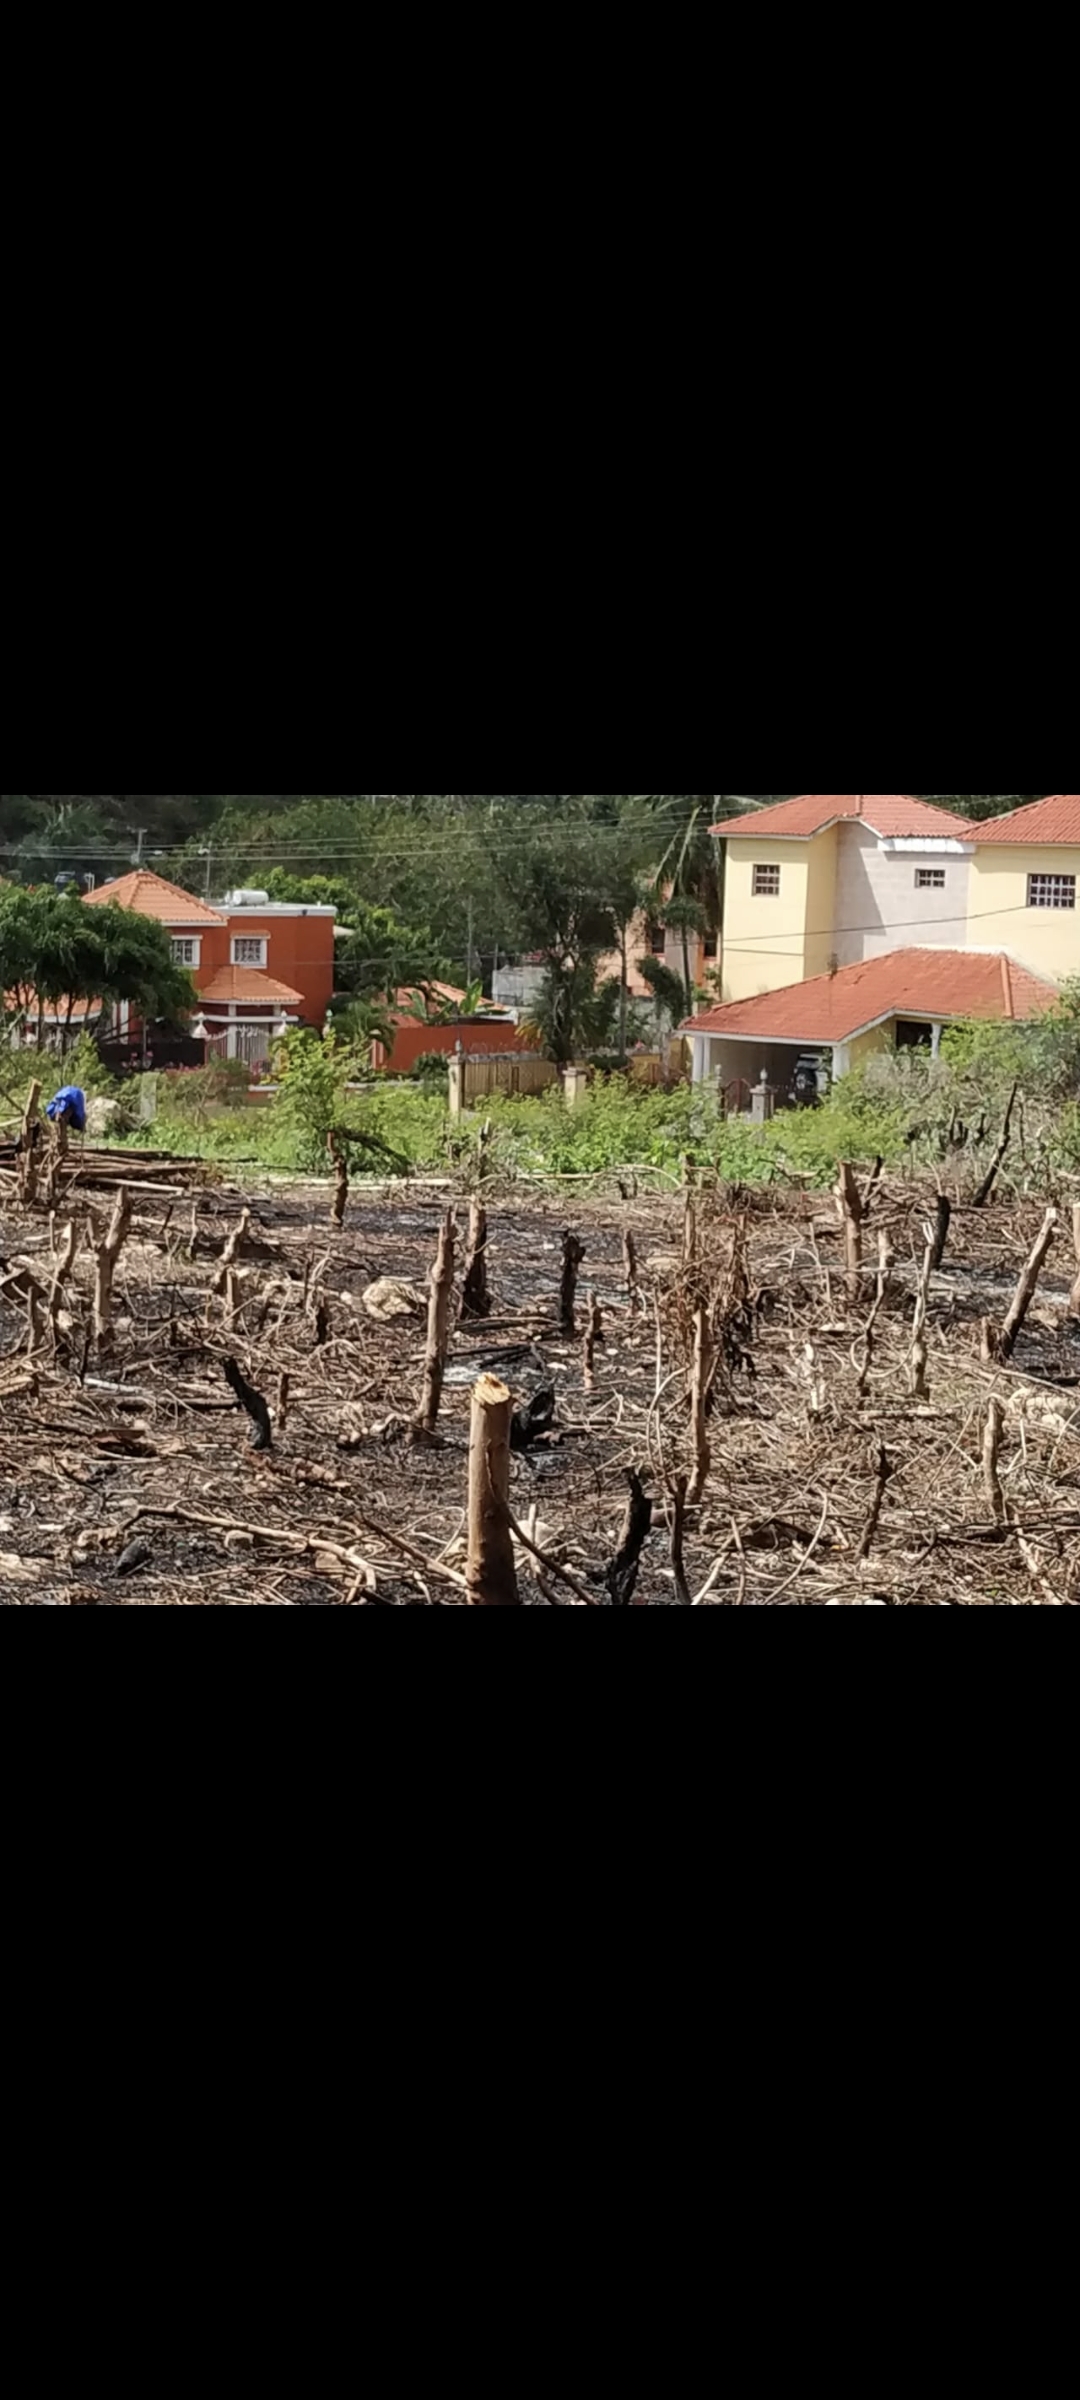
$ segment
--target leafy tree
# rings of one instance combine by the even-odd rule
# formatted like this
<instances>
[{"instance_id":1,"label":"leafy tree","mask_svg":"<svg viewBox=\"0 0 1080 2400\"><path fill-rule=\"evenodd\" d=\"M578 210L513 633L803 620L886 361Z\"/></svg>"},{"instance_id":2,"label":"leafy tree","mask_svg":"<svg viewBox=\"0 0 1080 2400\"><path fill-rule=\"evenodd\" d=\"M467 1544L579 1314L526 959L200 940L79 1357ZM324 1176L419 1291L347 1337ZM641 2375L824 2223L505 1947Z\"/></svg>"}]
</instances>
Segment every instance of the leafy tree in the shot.
<instances>
[{"instance_id":1,"label":"leafy tree","mask_svg":"<svg viewBox=\"0 0 1080 2400\"><path fill-rule=\"evenodd\" d=\"M7 886L0 890L0 992L8 996L6 1007L24 1020L35 1015L40 1042L46 1013L58 1014L63 1042L68 1039L77 1004L98 1001L103 1008L126 1001L153 1020L171 1020L191 1009L195 996L191 977L173 961L169 936L163 925L114 906L87 909L73 890L65 894Z\"/></svg>"}]
</instances>

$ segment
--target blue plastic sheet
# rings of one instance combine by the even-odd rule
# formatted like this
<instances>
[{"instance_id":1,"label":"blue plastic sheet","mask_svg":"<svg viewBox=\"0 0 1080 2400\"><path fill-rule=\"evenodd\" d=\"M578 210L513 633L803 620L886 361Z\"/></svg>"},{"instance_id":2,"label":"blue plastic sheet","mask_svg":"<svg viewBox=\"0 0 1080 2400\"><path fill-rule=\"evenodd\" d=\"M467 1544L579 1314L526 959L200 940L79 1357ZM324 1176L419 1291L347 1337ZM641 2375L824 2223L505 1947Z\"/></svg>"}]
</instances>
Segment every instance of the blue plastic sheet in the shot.
<instances>
[{"instance_id":1,"label":"blue plastic sheet","mask_svg":"<svg viewBox=\"0 0 1080 2400\"><path fill-rule=\"evenodd\" d=\"M64 1119L78 1132L83 1133L86 1129L86 1096L81 1088L68 1086L61 1089L48 1104L46 1112L48 1118L53 1121Z\"/></svg>"}]
</instances>

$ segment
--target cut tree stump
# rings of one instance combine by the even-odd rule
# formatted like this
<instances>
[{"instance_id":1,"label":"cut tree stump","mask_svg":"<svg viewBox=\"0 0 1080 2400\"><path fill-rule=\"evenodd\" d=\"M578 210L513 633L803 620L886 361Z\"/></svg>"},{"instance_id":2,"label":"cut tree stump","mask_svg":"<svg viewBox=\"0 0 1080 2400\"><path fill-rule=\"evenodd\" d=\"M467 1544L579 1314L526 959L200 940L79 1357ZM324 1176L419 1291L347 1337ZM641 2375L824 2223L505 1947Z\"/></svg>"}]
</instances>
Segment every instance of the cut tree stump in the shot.
<instances>
[{"instance_id":1,"label":"cut tree stump","mask_svg":"<svg viewBox=\"0 0 1080 2400\"><path fill-rule=\"evenodd\" d=\"M469 1462L468 1530L466 1582L469 1604L481 1606L520 1606L513 1538L509 1521L511 1393L496 1377L486 1373L478 1380L473 1393Z\"/></svg>"},{"instance_id":2,"label":"cut tree stump","mask_svg":"<svg viewBox=\"0 0 1080 2400\"><path fill-rule=\"evenodd\" d=\"M478 1198L471 1201L461 1309L461 1319L483 1320L491 1314L492 1302L487 1279L487 1249L488 1227L486 1210Z\"/></svg>"}]
</instances>

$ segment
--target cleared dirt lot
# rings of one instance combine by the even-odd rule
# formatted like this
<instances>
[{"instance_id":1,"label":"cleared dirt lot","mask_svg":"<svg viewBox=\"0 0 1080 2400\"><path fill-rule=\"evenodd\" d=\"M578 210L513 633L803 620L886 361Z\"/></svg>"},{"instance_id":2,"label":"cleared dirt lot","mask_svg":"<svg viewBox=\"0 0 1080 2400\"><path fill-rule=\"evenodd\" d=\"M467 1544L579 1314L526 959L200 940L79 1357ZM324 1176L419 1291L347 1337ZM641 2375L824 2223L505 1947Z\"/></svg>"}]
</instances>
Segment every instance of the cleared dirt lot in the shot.
<instances>
[{"instance_id":1,"label":"cleared dirt lot","mask_svg":"<svg viewBox=\"0 0 1080 2400\"><path fill-rule=\"evenodd\" d=\"M13 1174L0 1181L0 1601L8 1605L461 1605L470 1390L482 1367L505 1379L519 1404L553 1391L553 1427L513 1460L510 1507L550 1565L521 1550L521 1595L526 1604L611 1605L604 1570L618 1550L632 1471L654 1505L632 1602L716 1605L1075 1605L1080 1599L1080 1323L1067 1314L1076 1270L1070 1212L1064 1211L1010 1362L984 1361L1045 1217L1042 1202L954 1210L944 1262L927 1287L925 1400L916 1394L911 1362L925 1223L938 1194L882 1181L866 1194L862 1273L854 1287L838 1205L828 1194L704 1191L694 1196L689 1234L685 1195L648 1196L618 1182L488 1194L490 1318L455 1329L434 1446L409 1439L422 1385L428 1276L451 1190L353 1187L342 1227L331 1225L328 1184L238 1192L149 1164L130 1189L132 1225L117 1262L110 1335L99 1345L92 1328L95 1257L117 1190L64 1177L52 1212L18 1206ZM696 1464L690 1400L696 1313L716 1354L704 1431L709 1457L701 1502L685 1511L680 1556L671 1547L680 1478ZM229 1359L272 1413L272 1448L253 1450L250 1421L224 1382ZM564 1231L585 1244L573 1337L559 1327ZM591 1291L603 1312L591 1391L586 1389L582 1336ZM401 1314L368 1313L377 1285L406 1287L381 1301ZM638 1290L627 1289L626 1233L638 1253ZM470 1203L459 1194L458 1288ZM76 1227L76 1256L57 1282L69 1222ZM877 1311L881 1236L890 1262Z\"/></svg>"}]
</instances>

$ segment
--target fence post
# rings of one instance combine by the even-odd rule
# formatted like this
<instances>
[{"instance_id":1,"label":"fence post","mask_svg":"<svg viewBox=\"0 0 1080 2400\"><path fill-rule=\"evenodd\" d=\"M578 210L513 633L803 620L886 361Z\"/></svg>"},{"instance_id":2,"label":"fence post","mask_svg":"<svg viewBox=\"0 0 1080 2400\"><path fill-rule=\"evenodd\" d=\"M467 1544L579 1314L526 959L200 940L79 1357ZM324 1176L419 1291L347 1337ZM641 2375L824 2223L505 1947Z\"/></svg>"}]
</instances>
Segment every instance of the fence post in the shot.
<instances>
[{"instance_id":1,"label":"fence post","mask_svg":"<svg viewBox=\"0 0 1080 2400\"><path fill-rule=\"evenodd\" d=\"M464 1061L461 1055L450 1058L449 1065L449 1107L451 1118L460 1119L463 1109L463 1089Z\"/></svg>"}]
</instances>

